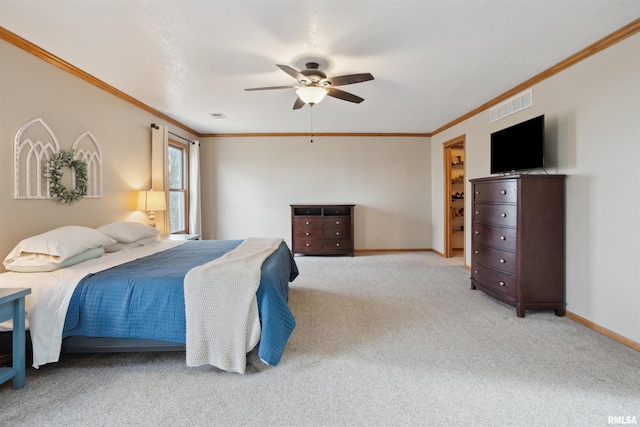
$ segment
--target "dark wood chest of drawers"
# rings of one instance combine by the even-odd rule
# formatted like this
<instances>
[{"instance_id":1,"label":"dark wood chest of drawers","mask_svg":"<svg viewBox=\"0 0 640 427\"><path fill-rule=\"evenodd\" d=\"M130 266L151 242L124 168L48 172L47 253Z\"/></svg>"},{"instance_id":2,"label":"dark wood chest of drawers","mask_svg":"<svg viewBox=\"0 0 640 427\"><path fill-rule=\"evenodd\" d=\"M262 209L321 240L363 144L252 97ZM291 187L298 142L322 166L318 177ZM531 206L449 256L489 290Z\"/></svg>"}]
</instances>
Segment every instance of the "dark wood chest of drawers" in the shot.
<instances>
[{"instance_id":1,"label":"dark wood chest of drawers","mask_svg":"<svg viewBox=\"0 0 640 427\"><path fill-rule=\"evenodd\" d=\"M472 223L471 288L480 290L506 303L514 306L518 317L524 317L526 310L553 309L558 316L565 315L565 220L564 199L565 175L515 175L511 176L472 179Z\"/></svg>"},{"instance_id":2,"label":"dark wood chest of drawers","mask_svg":"<svg viewBox=\"0 0 640 427\"><path fill-rule=\"evenodd\" d=\"M291 206L292 244L292 253L315 255L327 254L334 255L354 255L354 205L350 204L344 205L302 205L296 204Z\"/></svg>"}]
</instances>

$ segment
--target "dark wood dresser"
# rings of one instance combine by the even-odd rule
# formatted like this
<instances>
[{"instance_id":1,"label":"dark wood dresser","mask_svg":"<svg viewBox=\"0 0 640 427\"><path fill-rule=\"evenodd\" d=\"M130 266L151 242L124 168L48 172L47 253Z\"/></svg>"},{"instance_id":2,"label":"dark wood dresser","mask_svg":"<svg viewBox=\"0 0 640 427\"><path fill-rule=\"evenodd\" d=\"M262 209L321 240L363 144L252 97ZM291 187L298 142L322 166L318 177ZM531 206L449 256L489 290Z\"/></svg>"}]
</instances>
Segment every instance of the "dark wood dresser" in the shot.
<instances>
[{"instance_id":1,"label":"dark wood dresser","mask_svg":"<svg viewBox=\"0 0 640 427\"><path fill-rule=\"evenodd\" d=\"M471 289L479 289L503 302L515 306L517 317L524 317L526 310L553 309L556 315L563 317L565 310L565 175L534 175L530 174L472 179L472 222Z\"/></svg>"},{"instance_id":2,"label":"dark wood dresser","mask_svg":"<svg viewBox=\"0 0 640 427\"><path fill-rule=\"evenodd\" d=\"M354 255L354 204L327 205L291 204L292 253L315 255Z\"/></svg>"}]
</instances>

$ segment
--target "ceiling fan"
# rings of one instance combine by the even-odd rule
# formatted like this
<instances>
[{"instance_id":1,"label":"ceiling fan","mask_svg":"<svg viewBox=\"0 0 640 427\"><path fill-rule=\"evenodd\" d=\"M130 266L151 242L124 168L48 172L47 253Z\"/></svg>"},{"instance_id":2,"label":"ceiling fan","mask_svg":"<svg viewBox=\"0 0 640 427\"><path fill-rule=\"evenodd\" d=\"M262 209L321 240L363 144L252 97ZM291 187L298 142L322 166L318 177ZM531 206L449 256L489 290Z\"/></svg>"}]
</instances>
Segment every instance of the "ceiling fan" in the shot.
<instances>
[{"instance_id":1,"label":"ceiling fan","mask_svg":"<svg viewBox=\"0 0 640 427\"><path fill-rule=\"evenodd\" d=\"M335 88L335 86L339 86L363 82L375 79L370 73L363 73L346 75L333 77L329 77L322 71L318 69L319 65L315 62L308 62L304 70L298 71L291 67L286 65L277 65L280 69L294 78L300 83L296 85L248 88L244 91L251 91L295 88L298 96L293 107L294 110L302 108L306 104L314 105L322 100L326 95L339 99L355 103L361 103L364 99L353 94Z\"/></svg>"}]
</instances>

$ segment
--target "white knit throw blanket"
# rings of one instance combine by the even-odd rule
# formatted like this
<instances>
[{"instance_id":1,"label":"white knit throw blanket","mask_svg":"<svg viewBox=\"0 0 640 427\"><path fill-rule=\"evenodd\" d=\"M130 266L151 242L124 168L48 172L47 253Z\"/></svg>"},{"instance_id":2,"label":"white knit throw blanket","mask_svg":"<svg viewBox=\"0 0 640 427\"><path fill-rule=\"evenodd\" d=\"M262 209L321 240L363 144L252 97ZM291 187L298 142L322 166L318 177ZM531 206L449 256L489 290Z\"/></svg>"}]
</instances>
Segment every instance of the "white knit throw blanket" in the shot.
<instances>
[{"instance_id":1,"label":"white knit throw blanket","mask_svg":"<svg viewBox=\"0 0 640 427\"><path fill-rule=\"evenodd\" d=\"M190 270L184 278L184 290L186 317L186 355L187 365L192 367L209 364L226 371L244 373L246 368L246 355L259 342L261 331L256 296L260 281L262 263L281 245L283 238L248 238L235 249L208 263Z\"/></svg>"}]
</instances>

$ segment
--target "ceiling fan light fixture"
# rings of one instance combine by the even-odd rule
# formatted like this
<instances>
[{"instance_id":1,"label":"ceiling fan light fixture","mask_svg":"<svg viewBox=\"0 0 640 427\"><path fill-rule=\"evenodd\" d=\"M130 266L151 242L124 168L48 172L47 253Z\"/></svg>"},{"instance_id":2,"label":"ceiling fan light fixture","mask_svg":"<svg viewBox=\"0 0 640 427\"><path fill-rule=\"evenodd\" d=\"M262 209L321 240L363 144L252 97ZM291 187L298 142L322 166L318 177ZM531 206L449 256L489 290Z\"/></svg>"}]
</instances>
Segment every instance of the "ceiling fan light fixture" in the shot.
<instances>
[{"instance_id":1,"label":"ceiling fan light fixture","mask_svg":"<svg viewBox=\"0 0 640 427\"><path fill-rule=\"evenodd\" d=\"M304 103L312 105L318 103L324 99L328 92L326 89L318 86L305 86L295 90L298 96Z\"/></svg>"}]
</instances>

